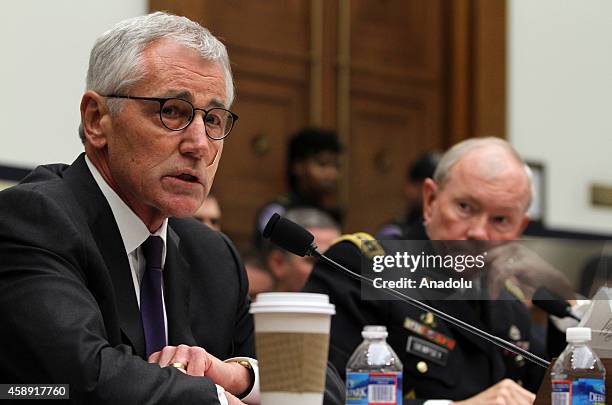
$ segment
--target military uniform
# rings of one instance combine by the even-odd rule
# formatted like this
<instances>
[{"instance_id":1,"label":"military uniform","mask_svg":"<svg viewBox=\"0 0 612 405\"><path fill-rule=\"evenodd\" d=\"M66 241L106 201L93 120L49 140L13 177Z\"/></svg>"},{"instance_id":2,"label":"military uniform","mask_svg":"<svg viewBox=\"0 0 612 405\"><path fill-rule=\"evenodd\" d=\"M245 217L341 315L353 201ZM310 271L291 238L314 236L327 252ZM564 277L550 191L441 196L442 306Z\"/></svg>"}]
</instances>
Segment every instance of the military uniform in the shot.
<instances>
[{"instance_id":1,"label":"military uniform","mask_svg":"<svg viewBox=\"0 0 612 405\"><path fill-rule=\"evenodd\" d=\"M330 360L344 377L346 364L353 351L362 340L360 333L364 325L385 325L389 333L388 341L400 358L404 367L403 391L408 403L420 403L428 399L462 400L479 393L505 378L511 378L533 392L537 390L544 374L544 369L475 335L446 322L432 314L395 299L374 301L362 300L360 282L320 261L314 269L303 291L329 294L332 303L336 304L336 314L332 319L330 349ZM538 355L543 355L543 344L532 339L530 318L527 309L522 303L507 296L505 300L491 301L471 301L441 300L424 302L453 316L511 342ZM355 271L359 271L363 253L357 245L347 239L334 245L326 254L334 260ZM420 233L412 234L409 239L422 239L425 234L422 229Z\"/></svg>"}]
</instances>

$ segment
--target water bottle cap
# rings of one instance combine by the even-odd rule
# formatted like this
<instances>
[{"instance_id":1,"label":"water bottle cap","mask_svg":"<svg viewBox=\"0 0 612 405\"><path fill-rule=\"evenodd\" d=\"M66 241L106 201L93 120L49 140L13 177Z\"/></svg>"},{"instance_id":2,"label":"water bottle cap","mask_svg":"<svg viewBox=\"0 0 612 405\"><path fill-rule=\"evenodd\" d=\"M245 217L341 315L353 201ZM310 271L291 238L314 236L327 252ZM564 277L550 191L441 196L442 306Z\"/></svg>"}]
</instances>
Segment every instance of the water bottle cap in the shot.
<instances>
[{"instance_id":1,"label":"water bottle cap","mask_svg":"<svg viewBox=\"0 0 612 405\"><path fill-rule=\"evenodd\" d=\"M388 335L388 333L385 326L373 325L369 325L365 326L361 334L364 339L369 339L386 338Z\"/></svg>"},{"instance_id":2,"label":"water bottle cap","mask_svg":"<svg viewBox=\"0 0 612 405\"><path fill-rule=\"evenodd\" d=\"M569 342L574 342L591 341L591 329L586 327L569 327L566 332L566 340Z\"/></svg>"}]
</instances>

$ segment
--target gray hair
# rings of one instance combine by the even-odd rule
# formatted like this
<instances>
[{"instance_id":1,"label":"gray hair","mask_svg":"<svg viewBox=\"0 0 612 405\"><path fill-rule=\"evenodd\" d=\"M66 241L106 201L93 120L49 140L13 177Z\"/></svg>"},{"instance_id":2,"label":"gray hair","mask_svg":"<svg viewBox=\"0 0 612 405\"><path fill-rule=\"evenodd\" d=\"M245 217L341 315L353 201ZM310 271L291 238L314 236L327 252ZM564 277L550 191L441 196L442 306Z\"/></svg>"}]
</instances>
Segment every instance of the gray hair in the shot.
<instances>
[{"instance_id":1,"label":"gray hair","mask_svg":"<svg viewBox=\"0 0 612 405\"><path fill-rule=\"evenodd\" d=\"M325 212L315 208L305 208L293 208L288 210L284 216L288 219L300 225L305 228L331 228L340 231L340 227L336 221L331 216Z\"/></svg>"},{"instance_id":2,"label":"gray hair","mask_svg":"<svg viewBox=\"0 0 612 405\"><path fill-rule=\"evenodd\" d=\"M518 153L507 141L496 137L478 137L465 140L456 144L444 153L437 166L432 179L442 188L448 180L450 171L455 164L470 152L480 148L492 146L498 146L507 151L510 155L518 164L522 166L527 176L529 188L529 196L527 209L530 205L535 192L533 181L533 175L531 170Z\"/></svg>"},{"instance_id":3,"label":"gray hair","mask_svg":"<svg viewBox=\"0 0 612 405\"><path fill-rule=\"evenodd\" d=\"M286 218L307 229L315 228L334 229L341 233L340 225L327 213L319 209L308 207L296 207L288 210L282 215ZM263 241L261 250L262 256L262 262L266 263L266 259L270 254L271 252L276 250L284 252L284 249L279 247L267 239Z\"/></svg>"},{"instance_id":4,"label":"gray hair","mask_svg":"<svg viewBox=\"0 0 612 405\"><path fill-rule=\"evenodd\" d=\"M86 89L105 95L124 92L144 77L146 73L144 68L142 55L146 48L154 42L163 39L170 39L186 47L197 51L203 59L219 63L223 70L226 84L227 108L231 107L234 97L234 89L231 69L226 48L222 43L205 28L199 24L186 18L162 12L157 12L124 20L101 35L96 41L91 51L86 82ZM120 112L121 100L108 100L108 105L112 115ZM85 144L85 134L81 124L78 129L81 140Z\"/></svg>"}]
</instances>

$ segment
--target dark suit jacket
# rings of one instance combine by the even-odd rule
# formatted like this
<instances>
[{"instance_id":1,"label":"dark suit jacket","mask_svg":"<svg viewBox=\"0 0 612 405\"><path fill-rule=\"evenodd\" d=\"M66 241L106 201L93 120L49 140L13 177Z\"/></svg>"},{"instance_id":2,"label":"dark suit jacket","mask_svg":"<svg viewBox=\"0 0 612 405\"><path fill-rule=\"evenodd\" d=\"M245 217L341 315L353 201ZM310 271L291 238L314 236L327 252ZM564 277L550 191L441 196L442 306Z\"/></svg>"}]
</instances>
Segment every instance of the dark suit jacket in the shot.
<instances>
[{"instance_id":1,"label":"dark suit jacket","mask_svg":"<svg viewBox=\"0 0 612 405\"><path fill-rule=\"evenodd\" d=\"M425 325L424 317L425 311L398 300L363 300L361 283L319 261L315 267L303 291L329 294L331 302L336 305L336 315L332 317L330 344L330 360L344 378L346 365L352 353L362 340L360 333L364 325L386 325L389 334L387 341L398 355L403 364L403 391L409 403L421 403L427 399L441 399L462 400L474 395L505 378L519 381L527 388L535 392L539 386L545 370L499 348L477 336L435 317L435 324L430 326L435 332L453 340L455 344L452 349L433 342L426 336L405 327L406 319ZM477 327L502 338L524 346L529 345L529 350L542 356L542 346L531 337L529 313L521 303L506 296L506 300L478 302L451 300L424 300L424 302ZM328 257L358 272L362 264L360 250L352 243L344 241L332 246L326 253ZM440 353L446 353L446 357L439 361L407 349L410 338L427 342ZM424 233L418 236L413 235L407 239L422 239L426 237Z\"/></svg>"},{"instance_id":2,"label":"dark suit jacket","mask_svg":"<svg viewBox=\"0 0 612 405\"><path fill-rule=\"evenodd\" d=\"M72 400L79 403L143 404L147 403L218 404L215 386L209 379L187 376L171 368L162 369L143 360L145 353L144 336L129 265L120 234L110 208L88 169L82 154L71 166L60 165L40 166L19 185L0 193L0 316L3 331L0 335L0 381L4 383L69 383ZM189 219L171 219L168 227L167 252L164 274L164 291L168 323L168 344L199 345L221 360L233 356L254 356L253 322L249 313L248 284L245 272L233 245L225 236Z\"/></svg>"}]
</instances>

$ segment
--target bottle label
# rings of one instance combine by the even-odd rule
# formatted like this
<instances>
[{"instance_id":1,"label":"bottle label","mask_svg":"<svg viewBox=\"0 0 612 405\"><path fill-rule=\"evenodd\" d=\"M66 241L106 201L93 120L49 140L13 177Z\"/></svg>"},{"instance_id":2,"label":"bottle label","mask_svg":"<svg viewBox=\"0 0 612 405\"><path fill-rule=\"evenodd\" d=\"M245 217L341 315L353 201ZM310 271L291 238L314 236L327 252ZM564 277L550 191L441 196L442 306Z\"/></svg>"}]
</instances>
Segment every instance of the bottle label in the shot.
<instances>
[{"instance_id":1,"label":"bottle label","mask_svg":"<svg viewBox=\"0 0 612 405\"><path fill-rule=\"evenodd\" d=\"M555 381L552 381L551 388L551 393L552 405L571 405L571 401L572 385L571 381L567 380L559 380Z\"/></svg>"},{"instance_id":2,"label":"bottle label","mask_svg":"<svg viewBox=\"0 0 612 405\"><path fill-rule=\"evenodd\" d=\"M365 373L347 372L346 405L402 405L402 372L378 373Z\"/></svg>"},{"instance_id":3,"label":"bottle label","mask_svg":"<svg viewBox=\"0 0 612 405\"><path fill-rule=\"evenodd\" d=\"M552 381L552 405L605 405L605 383L603 379L580 378L573 381L566 380L556 381Z\"/></svg>"}]
</instances>

